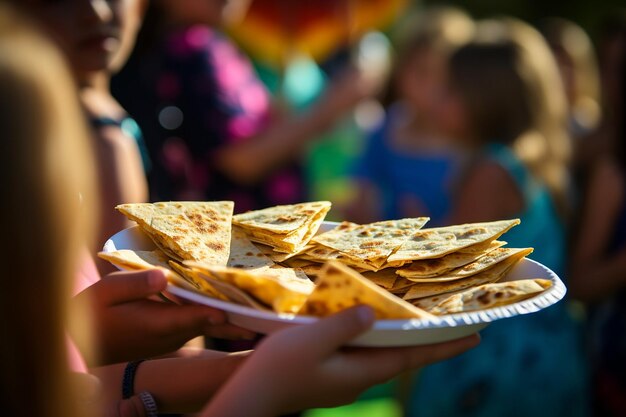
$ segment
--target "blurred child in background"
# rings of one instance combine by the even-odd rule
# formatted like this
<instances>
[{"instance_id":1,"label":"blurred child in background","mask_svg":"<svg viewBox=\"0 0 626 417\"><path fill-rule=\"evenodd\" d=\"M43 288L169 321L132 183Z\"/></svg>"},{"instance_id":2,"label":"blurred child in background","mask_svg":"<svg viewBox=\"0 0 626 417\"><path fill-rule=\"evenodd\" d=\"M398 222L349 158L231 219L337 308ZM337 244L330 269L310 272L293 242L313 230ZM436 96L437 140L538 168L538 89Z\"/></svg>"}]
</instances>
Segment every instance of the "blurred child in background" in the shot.
<instances>
[{"instance_id":1,"label":"blurred child in background","mask_svg":"<svg viewBox=\"0 0 626 417\"><path fill-rule=\"evenodd\" d=\"M435 92L439 90L446 58L457 47L468 41L472 37L474 23L464 12L453 8L437 8L419 12L419 17L408 21L398 50L397 61L390 92L391 100L383 125L369 137L364 154L357 164L355 175L358 189L357 198L349 214L349 219L356 222L363 223L384 219L424 216L430 216L432 225L440 224L449 213L452 185L461 163L461 156L456 147L435 132L432 120Z\"/></svg>"},{"instance_id":2,"label":"blurred child in background","mask_svg":"<svg viewBox=\"0 0 626 417\"><path fill-rule=\"evenodd\" d=\"M293 117L277 118L268 93L248 59L220 30L231 8L243 5L241 1L226 2L222 0L155 0L150 4L137 47L125 69L121 72L114 85L117 96L144 129L148 147L154 166L150 178L151 198L163 200L233 200L237 212L280 204L296 203L307 198L300 163L301 154L307 142L316 138L370 92L371 87L356 71L349 71L329 87L325 95L306 112Z\"/></svg>"},{"instance_id":3,"label":"blurred child in background","mask_svg":"<svg viewBox=\"0 0 626 417\"><path fill-rule=\"evenodd\" d=\"M508 20L481 22L476 40L453 54L448 67L446 88L440 97L438 123L443 131L474 154L473 161L463 176L450 221L455 224L520 217L523 225L510 231L506 239L511 247L535 247L532 257L562 275L565 264L565 222L568 209L568 180L566 163L570 144L567 132L567 108L556 65L548 47L539 33L521 21ZM587 413L584 361L578 326L568 314L567 303L561 303L535 315L517 317L491 325L482 332L483 343L480 349L447 362L427 368L420 374L409 412L416 416L583 416Z\"/></svg>"},{"instance_id":4,"label":"blurred child in background","mask_svg":"<svg viewBox=\"0 0 626 417\"><path fill-rule=\"evenodd\" d=\"M589 304L589 346L591 355L593 398L593 411L595 416L626 416L626 295L626 124L626 36L624 36L621 45L621 58L613 61L616 67L610 70L622 75L620 79L614 79L615 97L608 111L613 117L615 124L610 138L611 150L595 160L584 199L581 221L578 226L577 238L570 259L570 295ZM626 35L626 20L623 28Z\"/></svg>"},{"instance_id":5,"label":"blurred child in background","mask_svg":"<svg viewBox=\"0 0 626 417\"><path fill-rule=\"evenodd\" d=\"M98 338L100 362L106 364L173 352L189 340L200 335L222 336L231 338L252 337L252 333L226 324L224 313L208 307L196 306L180 306L147 300L156 290L137 285L144 277L133 282L109 280L105 283L99 282L101 276L95 266L91 255L84 250L82 262L77 270L73 294L83 293L76 300L84 299L94 311L94 319L99 323L94 328L94 335ZM141 0L54 2L30 0L26 3L14 2L17 6L40 25L65 55L79 90L81 102L91 122L99 118L123 117L124 113L107 90L110 69L119 64L132 45L141 15ZM147 199L144 175L136 139L127 135L121 125L107 125L92 132L97 187L94 193L82 193L85 199L92 199L96 247L101 247L104 239L126 226L123 216L117 216L113 205L138 198Z\"/></svg>"},{"instance_id":6,"label":"blurred child in background","mask_svg":"<svg viewBox=\"0 0 626 417\"><path fill-rule=\"evenodd\" d=\"M140 0L61 2L49 2L41 0L28 0L23 6L42 24L65 54L80 88L80 97L93 131L93 142L95 151L99 201L103 207L96 222L96 247L100 248L109 237L128 226L127 220L113 209L117 204L133 202L144 202L148 199L146 180L140 149L142 142L141 133L136 124L110 94L109 83L111 72L124 61L132 47L140 22L144 2ZM100 262L101 272L110 272L112 267Z\"/></svg>"}]
</instances>

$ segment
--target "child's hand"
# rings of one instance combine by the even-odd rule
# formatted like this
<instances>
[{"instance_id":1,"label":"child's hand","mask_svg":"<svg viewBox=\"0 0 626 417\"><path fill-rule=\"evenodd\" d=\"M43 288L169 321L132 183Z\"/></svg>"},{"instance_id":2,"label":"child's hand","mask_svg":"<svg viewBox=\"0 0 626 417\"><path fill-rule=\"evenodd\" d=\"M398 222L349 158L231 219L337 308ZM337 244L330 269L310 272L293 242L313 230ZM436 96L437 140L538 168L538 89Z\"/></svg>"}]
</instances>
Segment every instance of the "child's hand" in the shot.
<instances>
[{"instance_id":1,"label":"child's hand","mask_svg":"<svg viewBox=\"0 0 626 417\"><path fill-rule=\"evenodd\" d=\"M101 364L114 363L155 356L175 351L192 338L202 335L224 338L253 338L254 333L226 323L226 317L223 312L206 306L170 304L148 298L165 289L167 282L162 272L157 270L136 272L122 272L110 274L75 297L75 303L84 303L93 313L93 325Z\"/></svg>"},{"instance_id":2,"label":"child's hand","mask_svg":"<svg viewBox=\"0 0 626 417\"><path fill-rule=\"evenodd\" d=\"M237 372L208 406L204 415L239 416L249 415L270 416L313 407L330 407L352 402L367 388L386 381L402 372L454 356L477 345L480 338L476 335L462 339L433 345L401 348L341 348L348 342L372 326L374 319L373 311L366 307L356 307L309 325L299 326L279 332L268 337Z\"/></svg>"}]
</instances>

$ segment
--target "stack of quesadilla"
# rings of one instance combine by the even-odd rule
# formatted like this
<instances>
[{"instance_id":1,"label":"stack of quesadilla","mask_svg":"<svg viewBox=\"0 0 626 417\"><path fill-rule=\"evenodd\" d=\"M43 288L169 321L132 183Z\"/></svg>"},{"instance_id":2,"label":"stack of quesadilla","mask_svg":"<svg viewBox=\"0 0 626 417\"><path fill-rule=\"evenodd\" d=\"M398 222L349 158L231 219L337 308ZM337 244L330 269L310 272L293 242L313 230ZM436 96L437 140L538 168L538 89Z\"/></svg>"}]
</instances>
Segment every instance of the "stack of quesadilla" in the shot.
<instances>
[{"instance_id":1,"label":"stack of quesadilla","mask_svg":"<svg viewBox=\"0 0 626 417\"><path fill-rule=\"evenodd\" d=\"M300 252L317 232L331 206L331 202L323 201L304 203L292 205L283 205L239 214L233 217L233 223L241 228L252 241L266 245L273 250L268 254L274 259L284 260Z\"/></svg>"},{"instance_id":2,"label":"stack of quesadilla","mask_svg":"<svg viewBox=\"0 0 626 417\"><path fill-rule=\"evenodd\" d=\"M126 250L99 253L100 257L123 269L133 270L162 269L172 284L212 297L261 310L284 313L325 316L357 304L371 305L378 319L428 318L439 315L486 309L516 302L539 294L551 285L549 280L533 279L505 282L500 281L519 261L532 252L532 248L509 248L499 238L519 223L519 219L424 229L428 217L384 221L362 225L344 222L328 232L317 234L331 203L322 201L274 207L233 216L233 202L165 202L149 204L124 204L115 208L139 224L142 231L153 240L158 249L150 251Z\"/></svg>"},{"instance_id":3,"label":"stack of quesadilla","mask_svg":"<svg viewBox=\"0 0 626 417\"><path fill-rule=\"evenodd\" d=\"M117 205L116 209L139 225L144 232L154 241L155 245L171 258L178 260L190 260L201 261L219 265L226 265L229 255L229 244L231 232L231 225L234 203L230 201L218 202L166 202Z\"/></svg>"}]
</instances>

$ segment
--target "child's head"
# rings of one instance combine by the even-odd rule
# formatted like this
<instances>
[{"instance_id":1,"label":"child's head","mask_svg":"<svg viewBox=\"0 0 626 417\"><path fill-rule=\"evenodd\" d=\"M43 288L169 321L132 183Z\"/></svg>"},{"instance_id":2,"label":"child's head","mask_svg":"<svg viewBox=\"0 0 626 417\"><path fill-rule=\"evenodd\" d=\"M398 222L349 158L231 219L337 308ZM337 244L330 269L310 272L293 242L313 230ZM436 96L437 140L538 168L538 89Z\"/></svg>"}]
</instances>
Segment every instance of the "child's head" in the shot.
<instances>
[{"instance_id":1,"label":"child's head","mask_svg":"<svg viewBox=\"0 0 626 417\"><path fill-rule=\"evenodd\" d=\"M554 59L545 41L537 31L521 21L508 19L481 23L474 41L452 54L448 67L446 87L438 101L437 124L442 132L472 147L480 147L488 143L498 142L510 146L538 177L554 189L563 187L565 179L565 162L569 155L570 144L566 131L566 101L564 91Z\"/></svg>"},{"instance_id":2,"label":"child's head","mask_svg":"<svg viewBox=\"0 0 626 417\"><path fill-rule=\"evenodd\" d=\"M403 99L417 112L425 114L430 113L434 96L439 89L442 81L441 75L444 69L447 57L452 51L470 40L474 30L474 24L470 17L460 10L454 8L446 7L419 12L417 19L409 19L401 30L398 52L397 66L394 83L398 96Z\"/></svg>"},{"instance_id":3,"label":"child's head","mask_svg":"<svg viewBox=\"0 0 626 417\"><path fill-rule=\"evenodd\" d=\"M91 73L114 69L119 66L130 52L137 32L139 28L143 0L26 0L24 11L30 13L40 22L43 28L50 34L66 55L74 74L80 78Z\"/></svg>"},{"instance_id":4,"label":"child's head","mask_svg":"<svg viewBox=\"0 0 626 417\"><path fill-rule=\"evenodd\" d=\"M5 237L0 249L0 263L7 268L1 279L0 316L3 340L0 346L0 362L4 365L0 376L2 413L7 415L74 416L73 403L68 401L69 388L63 376L67 375L64 329L71 282L77 270L79 244L85 243L85 231L92 208L88 194L92 188L92 163L87 134L73 81L60 54L48 41L36 33L28 23L4 5L0 5L0 122L3 138L0 142L0 152L3 156L0 172L1 229ZM81 192L86 198L80 203Z\"/></svg>"},{"instance_id":5,"label":"child's head","mask_svg":"<svg viewBox=\"0 0 626 417\"><path fill-rule=\"evenodd\" d=\"M545 21L542 27L544 35L554 54L565 89L572 118L584 132L593 129L597 124L600 117L600 82L595 52L591 41L583 29L574 23L560 18L553 18Z\"/></svg>"}]
</instances>

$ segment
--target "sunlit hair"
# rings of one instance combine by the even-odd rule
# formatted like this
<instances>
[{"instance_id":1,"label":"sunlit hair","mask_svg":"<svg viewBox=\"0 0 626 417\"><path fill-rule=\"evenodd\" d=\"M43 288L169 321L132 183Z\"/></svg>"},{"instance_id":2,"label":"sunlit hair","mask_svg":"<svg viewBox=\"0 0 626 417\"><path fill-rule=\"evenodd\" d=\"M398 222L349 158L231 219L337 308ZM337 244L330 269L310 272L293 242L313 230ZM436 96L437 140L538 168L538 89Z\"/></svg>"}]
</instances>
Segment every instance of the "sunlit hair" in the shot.
<instances>
[{"instance_id":1,"label":"sunlit hair","mask_svg":"<svg viewBox=\"0 0 626 417\"><path fill-rule=\"evenodd\" d=\"M428 9L415 11L415 15L411 15L400 24L394 38L397 44L400 59L412 54L416 50L423 48L433 49L440 53L445 54L471 40L475 26L471 17L462 10L454 7L446 6L444 7L433 7Z\"/></svg>"},{"instance_id":2,"label":"sunlit hair","mask_svg":"<svg viewBox=\"0 0 626 417\"><path fill-rule=\"evenodd\" d=\"M438 6L425 9L416 9L410 13L398 23L397 27L392 34L392 40L395 49L394 66L383 99L384 104L389 105L404 94L395 84L403 68L420 52L432 52L445 59L456 49L471 40L474 33L475 25L471 17L461 9L449 6Z\"/></svg>"},{"instance_id":3,"label":"sunlit hair","mask_svg":"<svg viewBox=\"0 0 626 417\"><path fill-rule=\"evenodd\" d=\"M570 111L572 116L581 127L587 130L594 129L600 120L600 83L598 66L595 52L591 40L584 30L573 22L560 18L552 18L545 21L542 26L542 31L554 54L570 74L572 84L566 90L571 107Z\"/></svg>"},{"instance_id":4,"label":"sunlit hair","mask_svg":"<svg viewBox=\"0 0 626 417\"><path fill-rule=\"evenodd\" d=\"M567 110L565 96L555 61L544 39L535 29L520 21L511 19L485 21L479 24L476 39L471 43L459 49L451 58L449 68L451 87L457 91L468 113L473 138L477 145L490 142L500 142L510 146L537 179L547 185L561 214L566 214L568 179L567 163L570 155L570 142L567 132Z\"/></svg>"},{"instance_id":5,"label":"sunlit hair","mask_svg":"<svg viewBox=\"0 0 626 417\"><path fill-rule=\"evenodd\" d=\"M0 347L1 376L0 405L4 416L75 416L76 412L70 384L65 343L65 331L71 283L77 271L79 247L84 241L93 198L87 195L93 188L92 160L82 114L71 77L60 54L23 19L5 5L0 4L0 150L3 159L0 165L1 230L0 263L4 269L1 280L0 303L1 342Z\"/></svg>"}]
</instances>

